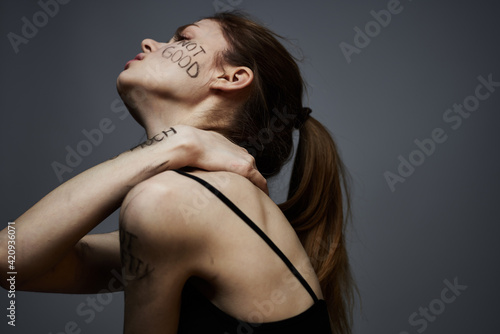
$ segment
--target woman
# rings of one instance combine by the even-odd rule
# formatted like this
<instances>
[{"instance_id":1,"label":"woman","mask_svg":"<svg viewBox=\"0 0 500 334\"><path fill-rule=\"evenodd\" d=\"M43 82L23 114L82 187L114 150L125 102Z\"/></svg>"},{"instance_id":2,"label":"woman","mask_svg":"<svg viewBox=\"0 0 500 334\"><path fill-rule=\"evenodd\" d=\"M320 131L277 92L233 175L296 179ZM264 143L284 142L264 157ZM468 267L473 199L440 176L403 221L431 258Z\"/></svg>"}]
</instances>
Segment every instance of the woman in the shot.
<instances>
[{"instance_id":1,"label":"woman","mask_svg":"<svg viewBox=\"0 0 500 334\"><path fill-rule=\"evenodd\" d=\"M142 53L127 64L117 80L118 91L134 118L147 130L148 141L75 177L57 188L16 220L17 246L17 288L21 290L70 293L95 293L109 285L113 270L122 270L125 276L125 333L190 333L201 330L211 333L297 333L305 331L319 333L350 333L353 286L344 240L345 220L344 207L349 209L342 163L328 131L302 105L303 82L297 64L271 31L238 14L223 13L179 28L170 42L142 41ZM277 174L291 154L293 129L300 129L300 138L287 201L277 207L268 196L265 178ZM113 233L86 235L120 205L120 230ZM6 259L7 232L1 232L1 259ZM2 276L6 273L7 263L2 261Z\"/></svg>"}]
</instances>

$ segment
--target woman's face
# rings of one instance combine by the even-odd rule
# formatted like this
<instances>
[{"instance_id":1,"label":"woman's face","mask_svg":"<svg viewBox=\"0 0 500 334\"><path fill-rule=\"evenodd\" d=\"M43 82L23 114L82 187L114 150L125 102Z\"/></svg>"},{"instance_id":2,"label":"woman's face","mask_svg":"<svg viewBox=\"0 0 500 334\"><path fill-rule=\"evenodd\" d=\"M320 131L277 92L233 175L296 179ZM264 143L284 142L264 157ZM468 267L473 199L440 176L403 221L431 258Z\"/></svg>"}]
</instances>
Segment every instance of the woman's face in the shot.
<instances>
[{"instance_id":1,"label":"woman's face","mask_svg":"<svg viewBox=\"0 0 500 334\"><path fill-rule=\"evenodd\" d=\"M142 41L142 53L138 54L134 60L129 61L117 79L117 87L121 96L127 100L139 103L141 99L148 99L155 98L164 99L183 104L195 104L203 99L208 94L211 82L217 79L217 73L221 70L216 68L215 60L218 52L225 50L228 46L218 23L211 20L202 20L193 24L182 27L178 29L175 36L167 42L160 42L149 39Z\"/></svg>"}]
</instances>

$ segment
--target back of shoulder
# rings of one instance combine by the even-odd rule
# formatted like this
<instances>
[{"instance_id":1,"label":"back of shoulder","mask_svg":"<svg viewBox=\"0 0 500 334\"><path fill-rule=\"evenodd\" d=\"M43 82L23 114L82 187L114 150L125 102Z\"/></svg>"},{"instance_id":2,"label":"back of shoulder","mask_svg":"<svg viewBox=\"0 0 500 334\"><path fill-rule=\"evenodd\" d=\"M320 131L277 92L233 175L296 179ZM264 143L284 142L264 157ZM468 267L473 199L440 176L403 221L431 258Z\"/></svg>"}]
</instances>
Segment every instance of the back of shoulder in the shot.
<instances>
[{"instance_id":1,"label":"back of shoulder","mask_svg":"<svg viewBox=\"0 0 500 334\"><path fill-rule=\"evenodd\" d=\"M235 235L248 233L247 227L241 223L234 223L237 218L218 197L197 180L173 171L168 171L159 174L137 185L127 195L120 210L120 231L127 231L141 240L150 250L162 255L163 261L167 261L168 254L175 254L175 261L186 260L181 262L198 271L212 272L203 266L211 261L207 256L222 258L227 249L234 249L238 246L232 243ZM245 178L232 173L195 171L188 174L203 180L226 196L253 221L261 223L265 220L266 210L263 210L262 199L267 198L272 202L267 195Z\"/></svg>"},{"instance_id":2,"label":"back of shoulder","mask_svg":"<svg viewBox=\"0 0 500 334\"><path fill-rule=\"evenodd\" d=\"M261 206L262 200L269 199L262 191L245 178L237 174L226 172L210 172L198 171L190 172L187 176L173 171L167 171L159 174L135 186L128 194L122 204L120 215L120 221L124 223L145 224L150 228L161 229L166 223L171 232L177 232L180 237L184 233L191 233L195 231L202 231L209 217L217 217L217 211L221 209L220 200L207 188L211 186L226 196L237 206L243 206L255 208ZM209 184L202 184L196 180L204 181ZM191 228L198 224L196 229Z\"/></svg>"},{"instance_id":3,"label":"back of shoulder","mask_svg":"<svg viewBox=\"0 0 500 334\"><path fill-rule=\"evenodd\" d=\"M166 171L142 182L129 191L122 204L120 212L120 228L130 230L141 231L141 233L151 246L158 245L163 245L174 246L178 243L181 244L193 239L199 231L199 229L193 229L188 223L183 216L179 214L191 197L189 189L192 186L185 177L173 171Z\"/></svg>"},{"instance_id":4,"label":"back of shoulder","mask_svg":"<svg viewBox=\"0 0 500 334\"><path fill-rule=\"evenodd\" d=\"M215 172L197 171L187 176L192 178L194 175L194 180L190 180L191 186L187 188L190 195L183 204L185 209L189 208L189 210L183 213L191 213L204 212L213 217L224 217L233 220L234 216L234 207L227 208L228 201L253 220L262 221L264 213L270 214L274 206L281 214L281 212L268 195L243 176L229 172ZM216 223L220 223L218 218Z\"/></svg>"}]
</instances>

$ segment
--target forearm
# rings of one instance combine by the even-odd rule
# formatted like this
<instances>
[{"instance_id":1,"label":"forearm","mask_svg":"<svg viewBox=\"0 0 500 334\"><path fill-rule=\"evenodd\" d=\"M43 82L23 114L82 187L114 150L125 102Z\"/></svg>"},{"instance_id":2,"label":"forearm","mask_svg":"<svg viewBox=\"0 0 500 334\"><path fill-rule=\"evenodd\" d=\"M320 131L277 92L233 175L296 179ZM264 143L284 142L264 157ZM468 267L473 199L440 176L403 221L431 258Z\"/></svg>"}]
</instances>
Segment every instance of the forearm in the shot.
<instances>
[{"instance_id":1,"label":"forearm","mask_svg":"<svg viewBox=\"0 0 500 334\"><path fill-rule=\"evenodd\" d=\"M179 140L175 140L173 131L161 137L159 135L151 145L143 145L96 166L76 176L52 191L16 220L16 242L18 251L16 255L16 266L19 281L27 280L42 274L57 264L80 239L120 206L121 202L129 190L140 182L164 170L182 167L183 152ZM7 251L7 232L5 228L0 234L0 256ZM7 256L3 256L0 260L4 268Z\"/></svg>"}]
</instances>

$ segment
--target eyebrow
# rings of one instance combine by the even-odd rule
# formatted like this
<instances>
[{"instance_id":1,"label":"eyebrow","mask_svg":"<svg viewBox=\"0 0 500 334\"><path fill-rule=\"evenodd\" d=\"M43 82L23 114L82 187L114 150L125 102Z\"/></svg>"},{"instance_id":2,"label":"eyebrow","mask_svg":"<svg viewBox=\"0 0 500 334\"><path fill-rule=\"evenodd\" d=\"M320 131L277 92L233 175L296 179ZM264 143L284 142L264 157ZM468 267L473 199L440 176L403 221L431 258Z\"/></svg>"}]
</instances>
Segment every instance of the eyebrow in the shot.
<instances>
[{"instance_id":1,"label":"eyebrow","mask_svg":"<svg viewBox=\"0 0 500 334\"><path fill-rule=\"evenodd\" d=\"M196 24L192 23L193 24L189 24L178 27L176 31L175 30L175 35L179 35L186 29L191 26L195 26L199 28L200 27Z\"/></svg>"}]
</instances>

